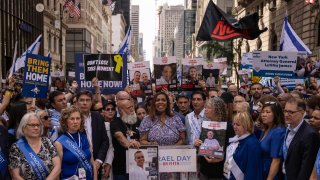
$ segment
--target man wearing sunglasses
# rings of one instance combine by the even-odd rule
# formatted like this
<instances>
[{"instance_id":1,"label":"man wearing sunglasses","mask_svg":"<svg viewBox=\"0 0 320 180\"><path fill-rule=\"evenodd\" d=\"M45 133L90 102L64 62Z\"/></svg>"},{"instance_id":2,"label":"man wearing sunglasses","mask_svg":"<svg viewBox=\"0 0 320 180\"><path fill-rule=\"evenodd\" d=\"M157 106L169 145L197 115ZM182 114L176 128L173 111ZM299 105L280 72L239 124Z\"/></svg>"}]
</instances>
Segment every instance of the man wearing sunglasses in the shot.
<instances>
[{"instance_id":1,"label":"man wearing sunglasses","mask_svg":"<svg viewBox=\"0 0 320 180\"><path fill-rule=\"evenodd\" d=\"M309 179L312 171L319 147L319 138L318 134L307 122L303 120L306 108L305 102L301 99L296 98L292 97L287 102L284 109L285 121L288 126L286 132L285 138L282 149L284 161L282 168L282 170L286 177L286 179Z\"/></svg>"}]
</instances>

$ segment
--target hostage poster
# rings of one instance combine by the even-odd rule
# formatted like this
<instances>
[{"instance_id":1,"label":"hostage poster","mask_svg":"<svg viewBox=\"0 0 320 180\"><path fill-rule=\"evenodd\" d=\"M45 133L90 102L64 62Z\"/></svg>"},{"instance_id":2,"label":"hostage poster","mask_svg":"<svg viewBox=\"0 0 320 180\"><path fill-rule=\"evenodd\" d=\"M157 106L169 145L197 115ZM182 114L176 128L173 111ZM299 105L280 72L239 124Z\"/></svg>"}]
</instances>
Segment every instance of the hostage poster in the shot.
<instances>
[{"instance_id":1,"label":"hostage poster","mask_svg":"<svg viewBox=\"0 0 320 180\"><path fill-rule=\"evenodd\" d=\"M131 95L134 97L142 97L146 95L151 95L152 93L152 86L151 79L150 66L149 61L141 61L143 62L138 62L128 63L128 64L129 84L131 88Z\"/></svg>"},{"instance_id":2,"label":"hostage poster","mask_svg":"<svg viewBox=\"0 0 320 180\"><path fill-rule=\"evenodd\" d=\"M126 154L127 154L126 162L127 166L127 173L129 173L129 179L132 180L157 180L158 178L159 167L158 158L158 147L156 146L142 146L138 149L129 149Z\"/></svg>"},{"instance_id":3,"label":"hostage poster","mask_svg":"<svg viewBox=\"0 0 320 180\"><path fill-rule=\"evenodd\" d=\"M156 81L156 90L159 91L163 89L172 90L176 90L177 86L177 68L176 57L172 56L170 57L165 57L155 58L154 61L154 74Z\"/></svg>"},{"instance_id":4,"label":"hostage poster","mask_svg":"<svg viewBox=\"0 0 320 180\"><path fill-rule=\"evenodd\" d=\"M118 54L101 54L100 59L98 54L93 54L75 53L76 69L76 73L75 71L76 80L79 86L79 89L85 89L93 91L94 89L91 82L92 78L97 76L99 80L99 85L101 89L101 93L106 94L115 93L119 91L124 89L127 85L127 62L126 55ZM86 57L86 62L92 61L90 63L96 65L91 65L86 67L89 69L88 67L101 66L100 68L95 68L97 71L91 69L92 71L87 71L87 74L85 75L85 63L84 57ZM93 62L93 60L99 61L99 59L105 60L103 63L99 62ZM109 68L101 68L103 67L111 67ZM108 71L112 69L114 71Z\"/></svg>"},{"instance_id":5,"label":"hostage poster","mask_svg":"<svg viewBox=\"0 0 320 180\"><path fill-rule=\"evenodd\" d=\"M226 136L227 122L207 121L203 121L202 126L201 134L200 138L203 142L199 149L198 155L205 156L209 156L219 158L224 158L225 144L226 140Z\"/></svg>"},{"instance_id":6,"label":"hostage poster","mask_svg":"<svg viewBox=\"0 0 320 180\"><path fill-rule=\"evenodd\" d=\"M27 53L26 56L26 60L24 72L22 95L24 97L43 98L47 98L47 96L49 85L50 74L51 58L49 57L38 55L31 54Z\"/></svg>"},{"instance_id":7,"label":"hostage poster","mask_svg":"<svg viewBox=\"0 0 320 180\"><path fill-rule=\"evenodd\" d=\"M205 61L203 65L203 71L202 76L206 83L206 87L210 89L215 88L218 82L219 78L219 74L220 68L219 70L220 65L219 63L209 62Z\"/></svg>"},{"instance_id":8,"label":"hostage poster","mask_svg":"<svg viewBox=\"0 0 320 180\"><path fill-rule=\"evenodd\" d=\"M203 63L203 58L184 58L186 59L182 59L182 79L181 88L184 90L192 90L201 89L201 88L198 81L202 79L202 74L203 66L202 61Z\"/></svg>"}]
</instances>

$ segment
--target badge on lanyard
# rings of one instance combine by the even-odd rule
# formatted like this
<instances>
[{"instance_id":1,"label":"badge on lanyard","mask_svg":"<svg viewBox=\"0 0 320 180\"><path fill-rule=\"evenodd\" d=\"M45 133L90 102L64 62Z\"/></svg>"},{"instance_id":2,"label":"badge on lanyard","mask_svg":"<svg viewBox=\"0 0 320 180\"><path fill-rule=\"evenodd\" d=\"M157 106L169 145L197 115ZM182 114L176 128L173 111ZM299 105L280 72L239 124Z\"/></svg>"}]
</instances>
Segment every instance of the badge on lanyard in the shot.
<instances>
[{"instance_id":1,"label":"badge on lanyard","mask_svg":"<svg viewBox=\"0 0 320 180\"><path fill-rule=\"evenodd\" d=\"M79 175L79 179L82 180L80 179L85 180L86 178L86 172L84 168L79 168L78 171Z\"/></svg>"}]
</instances>

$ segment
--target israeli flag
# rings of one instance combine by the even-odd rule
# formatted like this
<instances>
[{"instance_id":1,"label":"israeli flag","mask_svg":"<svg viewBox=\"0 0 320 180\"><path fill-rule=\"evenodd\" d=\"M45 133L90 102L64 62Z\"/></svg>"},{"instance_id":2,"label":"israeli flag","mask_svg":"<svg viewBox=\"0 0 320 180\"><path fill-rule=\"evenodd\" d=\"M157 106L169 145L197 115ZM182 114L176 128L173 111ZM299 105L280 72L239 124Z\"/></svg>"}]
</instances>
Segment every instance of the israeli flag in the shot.
<instances>
[{"instance_id":1,"label":"israeli flag","mask_svg":"<svg viewBox=\"0 0 320 180\"><path fill-rule=\"evenodd\" d=\"M292 28L288 21L288 17L286 16L284 20L284 22L280 40L280 51L289 51L293 52L304 51L308 53L308 54L312 54L312 52L310 50L298 36Z\"/></svg>"},{"instance_id":2,"label":"israeli flag","mask_svg":"<svg viewBox=\"0 0 320 180\"><path fill-rule=\"evenodd\" d=\"M40 34L30 47L19 57L16 60L14 64L13 62L12 68L11 66L10 71L17 72L20 68L25 67L26 55L28 53L34 54L38 54L40 46L40 44L42 40L42 35Z\"/></svg>"},{"instance_id":3,"label":"israeli flag","mask_svg":"<svg viewBox=\"0 0 320 180\"><path fill-rule=\"evenodd\" d=\"M131 38L131 24L128 29L127 33L120 46L118 51L115 53L121 54L125 54L129 55L130 54Z\"/></svg>"}]
</instances>

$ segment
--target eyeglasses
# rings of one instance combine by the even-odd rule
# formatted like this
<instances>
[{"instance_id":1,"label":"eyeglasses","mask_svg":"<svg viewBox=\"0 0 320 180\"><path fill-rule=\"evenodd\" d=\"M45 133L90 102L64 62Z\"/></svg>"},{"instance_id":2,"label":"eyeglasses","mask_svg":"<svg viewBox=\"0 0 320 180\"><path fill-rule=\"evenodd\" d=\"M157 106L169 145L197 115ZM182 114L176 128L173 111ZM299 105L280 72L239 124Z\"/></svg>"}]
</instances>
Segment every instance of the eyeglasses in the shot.
<instances>
[{"instance_id":1,"label":"eyeglasses","mask_svg":"<svg viewBox=\"0 0 320 180\"><path fill-rule=\"evenodd\" d=\"M273 101L272 101L268 101L263 104L268 105L272 105L277 103Z\"/></svg>"},{"instance_id":2,"label":"eyeglasses","mask_svg":"<svg viewBox=\"0 0 320 180\"><path fill-rule=\"evenodd\" d=\"M34 128L40 128L41 125L39 124L25 124L29 127Z\"/></svg>"},{"instance_id":3,"label":"eyeglasses","mask_svg":"<svg viewBox=\"0 0 320 180\"><path fill-rule=\"evenodd\" d=\"M104 110L109 111L114 111L116 109L114 108L107 108Z\"/></svg>"},{"instance_id":4,"label":"eyeglasses","mask_svg":"<svg viewBox=\"0 0 320 180\"><path fill-rule=\"evenodd\" d=\"M49 119L49 116L48 116L39 117L42 119L47 120Z\"/></svg>"},{"instance_id":5,"label":"eyeglasses","mask_svg":"<svg viewBox=\"0 0 320 180\"><path fill-rule=\"evenodd\" d=\"M294 111L284 110L284 112L283 110L284 114L288 113L288 115L292 115L297 112L302 111L304 110L300 110Z\"/></svg>"}]
</instances>

